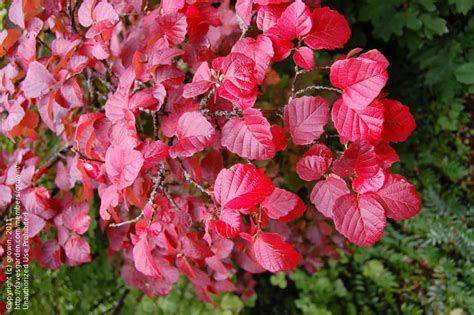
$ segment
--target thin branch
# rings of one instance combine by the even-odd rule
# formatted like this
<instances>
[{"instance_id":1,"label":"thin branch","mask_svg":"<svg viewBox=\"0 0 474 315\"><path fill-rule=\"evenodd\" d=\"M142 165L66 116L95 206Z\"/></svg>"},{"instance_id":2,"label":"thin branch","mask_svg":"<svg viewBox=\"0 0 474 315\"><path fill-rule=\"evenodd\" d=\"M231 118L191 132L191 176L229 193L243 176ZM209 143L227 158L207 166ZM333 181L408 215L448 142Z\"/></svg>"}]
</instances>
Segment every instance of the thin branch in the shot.
<instances>
[{"instance_id":1,"label":"thin branch","mask_svg":"<svg viewBox=\"0 0 474 315\"><path fill-rule=\"evenodd\" d=\"M34 175L34 179L38 176L40 176L43 171L48 169L53 166L56 162L58 162L61 157L65 153L71 149L72 145L70 144L66 144L66 145L48 159L42 166L37 169Z\"/></svg>"},{"instance_id":2,"label":"thin branch","mask_svg":"<svg viewBox=\"0 0 474 315\"><path fill-rule=\"evenodd\" d=\"M183 171L183 175L186 181L188 181L191 183L202 192L209 196L212 196L213 193L208 189L203 186L192 178L191 174L186 170L183 163L181 159L178 158L177 160L181 167Z\"/></svg>"},{"instance_id":3,"label":"thin branch","mask_svg":"<svg viewBox=\"0 0 474 315\"><path fill-rule=\"evenodd\" d=\"M48 50L49 50L50 53L52 50L47 43L46 44L43 40L42 41L40 37L36 37L36 40Z\"/></svg>"},{"instance_id":4,"label":"thin branch","mask_svg":"<svg viewBox=\"0 0 474 315\"><path fill-rule=\"evenodd\" d=\"M128 290L127 288L122 294L117 304L113 310L112 313L112 315L119 315L124 305L125 301L125 299L130 292L129 288Z\"/></svg>"},{"instance_id":5,"label":"thin branch","mask_svg":"<svg viewBox=\"0 0 474 315\"><path fill-rule=\"evenodd\" d=\"M342 94L343 91L339 89L325 86L312 85L300 90L295 93L295 96L298 96L312 90L325 90L335 92L341 94Z\"/></svg>"},{"instance_id":6,"label":"thin branch","mask_svg":"<svg viewBox=\"0 0 474 315\"><path fill-rule=\"evenodd\" d=\"M153 129L153 136L154 140L158 140L159 125L158 116L158 112L155 111L151 113L152 117Z\"/></svg>"},{"instance_id":7,"label":"thin branch","mask_svg":"<svg viewBox=\"0 0 474 315\"><path fill-rule=\"evenodd\" d=\"M144 215L142 210L141 212L138 216L133 219L125 221L123 221L119 223L112 223L107 227L116 228L114 227L119 227L121 226L130 224L135 223L142 219L142 218Z\"/></svg>"},{"instance_id":8,"label":"thin branch","mask_svg":"<svg viewBox=\"0 0 474 315\"><path fill-rule=\"evenodd\" d=\"M291 83L291 94L289 100L290 102L295 96L295 88L297 79L300 73L298 65L295 65L294 72L295 70L295 74Z\"/></svg>"},{"instance_id":9,"label":"thin branch","mask_svg":"<svg viewBox=\"0 0 474 315\"><path fill-rule=\"evenodd\" d=\"M202 107L206 106L211 97L214 95L214 89L211 89L206 96L205 96L200 100L200 104Z\"/></svg>"},{"instance_id":10,"label":"thin branch","mask_svg":"<svg viewBox=\"0 0 474 315\"><path fill-rule=\"evenodd\" d=\"M76 5L73 6L72 3L73 0L67 0L67 9L70 21L71 29L73 32L78 33L78 31L75 24L75 13Z\"/></svg>"},{"instance_id":11,"label":"thin branch","mask_svg":"<svg viewBox=\"0 0 474 315\"><path fill-rule=\"evenodd\" d=\"M148 202L146 202L150 205L153 205L157 192L161 185L164 179L164 174L161 169L158 175L158 176L154 177L150 175L149 177L150 177L153 183L153 186L149 196ZM118 223L113 223L109 224L109 227L118 227L129 224L135 223L139 221L144 217L144 213L142 209L140 213L137 217L136 217L132 219Z\"/></svg>"},{"instance_id":12,"label":"thin branch","mask_svg":"<svg viewBox=\"0 0 474 315\"><path fill-rule=\"evenodd\" d=\"M245 36L249 28L249 27L240 15L237 14L236 16L239 26L241 30L241 34L239 40L243 39Z\"/></svg>"}]
</instances>

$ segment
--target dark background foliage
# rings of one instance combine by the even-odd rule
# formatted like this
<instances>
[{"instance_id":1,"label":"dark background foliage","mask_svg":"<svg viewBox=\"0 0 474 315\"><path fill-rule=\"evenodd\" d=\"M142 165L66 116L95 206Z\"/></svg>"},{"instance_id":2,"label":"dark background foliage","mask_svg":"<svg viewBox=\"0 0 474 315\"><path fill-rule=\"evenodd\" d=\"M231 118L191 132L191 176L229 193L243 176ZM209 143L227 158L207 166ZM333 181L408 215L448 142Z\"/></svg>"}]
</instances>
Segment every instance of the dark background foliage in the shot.
<instances>
[{"instance_id":1,"label":"dark background foliage","mask_svg":"<svg viewBox=\"0 0 474 315\"><path fill-rule=\"evenodd\" d=\"M341 261L330 261L316 274L308 275L301 269L291 276L265 274L257 276L257 296L244 303L236 295L226 294L215 298L217 309L202 303L196 298L190 285L182 279L169 296L152 301L138 292L126 288L102 249L106 247L106 241L96 224L87 234L95 257L91 264L73 268L64 268L54 271L42 269L33 263L31 272L34 276L31 284L32 314L237 314L423 314L444 314L457 315L474 313L474 220L471 159L473 131L472 110L474 103L474 0L366 0L356 1L339 0L322 2L344 14L350 22L353 35L347 48L361 47L365 49L378 48L390 61L390 79L387 89L391 97L409 105L417 121L417 128L407 142L396 147L403 161L394 167L417 186L424 203L421 215L404 223L390 222L381 241L372 248L353 247L354 255L342 255ZM324 54L315 57L325 58Z\"/></svg>"}]
</instances>

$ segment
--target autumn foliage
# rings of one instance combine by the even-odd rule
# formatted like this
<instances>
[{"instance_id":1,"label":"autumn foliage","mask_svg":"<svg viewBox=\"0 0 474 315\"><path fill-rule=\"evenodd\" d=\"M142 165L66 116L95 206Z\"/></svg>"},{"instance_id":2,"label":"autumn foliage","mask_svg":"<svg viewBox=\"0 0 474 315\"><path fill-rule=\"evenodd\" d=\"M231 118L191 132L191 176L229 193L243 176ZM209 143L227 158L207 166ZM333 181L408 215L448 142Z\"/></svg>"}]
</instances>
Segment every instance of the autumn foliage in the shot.
<instances>
[{"instance_id":1,"label":"autumn foliage","mask_svg":"<svg viewBox=\"0 0 474 315\"><path fill-rule=\"evenodd\" d=\"M390 166L400 160L390 143L404 142L416 126L408 107L381 92L387 82L389 61L377 50L354 49L344 55L338 53L330 67L319 67L315 52L343 48L351 34L347 21L339 12L313 4L318 1L238 0L235 6L227 1L165 1L153 6L146 1L104 0L12 0L8 15L10 22L0 34L0 45L3 61L0 76L1 112L0 133L15 143L15 151L3 150L0 168L0 209L10 209L15 201L16 173L20 175L22 212L28 214L31 258L51 269L91 262L91 250L85 236L92 220L97 220L109 241L108 256L127 284L151 295L167 295L181 274L187 277L203 300L210 301L209 293L236 291L245 297L252 294L252 273L290 271L299 265L314 273L323 262L322 257L338 258L337 248L347 248L343 237L356 245L369 246L381 239L388 219L403 220L418 214L422 204L413 186L402 176L391 173ZM278 74L272 69L280 63L290 63L295 70L288 86L287 104L272 104L274 109L262 108L259 101ZM309 85L297 90L297 78L315 70L328 77L331 85ZM299 194L281 181L292 171L313 190L308 194ZM91 217L91 203L100 206L97 217Z\"/></svg>"}]
</instances>

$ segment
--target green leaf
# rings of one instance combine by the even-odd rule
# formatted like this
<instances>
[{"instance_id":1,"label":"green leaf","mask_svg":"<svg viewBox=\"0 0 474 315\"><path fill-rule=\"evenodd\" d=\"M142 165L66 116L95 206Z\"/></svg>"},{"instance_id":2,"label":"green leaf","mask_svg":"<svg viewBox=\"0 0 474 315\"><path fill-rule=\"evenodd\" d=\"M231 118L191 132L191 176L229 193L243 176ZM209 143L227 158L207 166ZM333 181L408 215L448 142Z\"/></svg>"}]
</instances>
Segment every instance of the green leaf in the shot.
<instances>
[{"instance_id":1,"label":"green leaf","mask_svg":"<svg viewBox=\"0 0 474 315\"><path fill-rule=\"evenodd\" d=\"M464 15L466 15L472 8L474 4L474 0L449 0L449 4L454 4L456 7L456 11Z\"/></svg>"},{"instance_id":2,"label":"green leaf","mask_svg":"<svg viewBox=\"0 0 474 315\"><path fill-rule=\"evenodd\" d=\"M457 80L462 83L467 84L474 84L474 62L470 62L462 65L456 69L455 74Z\"/></svg>"}]
</instances>

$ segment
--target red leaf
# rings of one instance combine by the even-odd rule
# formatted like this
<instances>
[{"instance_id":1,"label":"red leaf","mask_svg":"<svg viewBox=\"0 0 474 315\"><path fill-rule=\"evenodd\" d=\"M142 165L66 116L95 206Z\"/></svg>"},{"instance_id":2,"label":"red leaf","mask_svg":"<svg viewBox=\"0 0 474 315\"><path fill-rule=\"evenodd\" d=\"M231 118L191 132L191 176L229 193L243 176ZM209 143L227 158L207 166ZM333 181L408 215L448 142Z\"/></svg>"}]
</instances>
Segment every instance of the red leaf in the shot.
<instances>
[{"instance_id":1,"label":"red leaf","mask_svg":"<svg viewBox=\"0 0 474 315\"><path fill-rule=\"evenodd\" d=\"M266 198L262 203L263 208L266 213L270 218L285 221L289 221L285 219L290 216L294 219L293 213L299 216L303 214L305 210L305 206L302 200L295 194L280 188L275 188L271 195Z\"/></svg>"},{"instance_id":2,"label":"red leaf","mask_svg":"<svg viewBox=\"0 0 474 315\"><path fill-rule=\"evenodd\" d=\"M194 97L205 93L211 87L212 83L212 77L211 72L209 66L207 62L203 62L197 69L195 73L193 78L192 83L186 84L183 89L183 97L188 98Z\"/></svg>"},{"instance_id":3,"label":"red leaf","mask_svg":"<svg viewBox=\"0 0 474 315\"><path fill-rule=\"evenodd\" d=\"M255 63L252 59L241 53L231 53L223 59L220 69L224 76L224 80L218 88L218 95L228 100L240 108L245 109L252 107L255 103L257 91L257 85Z\"/></svg>"},{"instance_id":4,"label":"red leaf","mask_svg":"<svg viewBox=\"0 0 474 315\"><path fill-rule=\"evenodd\" d=\"M89 244L83 239L79 236L75 235L70 237L67 241L64 246L65 253L67 258L66 263L69 266L77 266L91 261L90 250Z\"/></svg>"},{"instance_id":5,"label":"red leaf","mask_svg":"<svg viewBox=\"0 0 474 315\"><path fill-rule=\"evenodd\" d=\"M258 11L256 23L258 28L264 32L264 33L268 33L277 34L279 33L277 26L277 22L281 15L288 5L285 3L280 4L271 4L260 7Z\"/></svg>"},{"instance_id":6,"label":"red leaf","mask_svg":"<svg viewBox=\"0 0 474 315\"><path fill-rule=\"evenodd\" d=\"M274 189L269 179L253 165L246 165L238 163L234 165L229 169L223 169L218 175L215 183L214 194L216 202L226 208L235 209L247 209L262 202Z\"/></svg>"},{"instance_id":7,"label":"red leaf","mask_svg":"<svg viewBox=\"0 0 474 315\"><path fill-rule=\"evenodd\" d=\"M295 64L302 68L306 70L312 70L314 67L314 56L313 52L310 48L306 47L299 47L295 52L293 56L293 57Z\"/></svg>"},{"instance_id":8,"label":"red leaf","mask_svg":"<svg viewBox=\"0 0 474 315\"><path fill-rule=\"evenodd\" d=\"M222 129L221 144L230 151L237 154L242 157L253 160L267 160L272 158L275 154L275 147L273 143L273 137L271 131L271 127L266 118L257 110L245 110L242 118L232 118L226 123Z\"/></svg>"},{"instance_id":9,"label":"red leaf","mask_svg":"<svg viewBox=\"0 0 474 315\"><path fill-rule=\"evenodd\" d=\"M122 189L131 185L137 177L142 167L144 160L140 151L129 149L123 149L112 146L106 151L105 164L107 174L112 182L116 185L118 189Z\"/></svg>"},{"instance_id":10,"label":"red leaf","mask_svg":"<svg viewBox=\"0 0 474 315\"><path fill-rule=\"evenodd\" d=\"M404 220L416 215L420 210L422 205L419 197L413 185L409 184L405 178L399 175L389 174L383 187L375 193L375 197L381 202L384 207L388 217L397 220Z\"/></svg>"},{"instance_id":11,"label":"red leaf","mask_svg":"<svg viewBox=\"0 0 474 315\"><path fill-rule=\"evenodd\" d=\"M286 8L281 15L277 23L279 31L279 35L283 38L288 40L292 40L298 37L302 37L310 32L312 25L311 19L310 12L306 5L300 0L296 0L296 1Z\"/></svg>"},{"instance_id":12,"label":"red leaf","mask_svg":"<svg viewBox=\"0 0 474 315\"><path fill-rule=\"evenodd\" d=\"M183 251L184 255L194 260L202 260L208 257L210 257L214 255L214 253L210 250L208 245L207 244L204 240L196 240L190 237L185 237L183 241Z\"/></svg>"},{"instance_id":13,"label":"red leaf","mask_svg":"<svg viewBox=\"0 0 474 315\"><path fill-rule=\"evenodd\" d=\"M388 99L384 99L380 101L385 107L383 131L382 136L385 141L392 142L402 142L406 140L416 127L416 123L412 115L411 115L409 107L404 105L398 101Z\"/></svg>"},{"instance_id":14,"label":"red leaf","mask_svg":"<svg viewBox=\"0 0 474 315\"><path fill-rule=\"evenodd\" d=\"M286 149L287 145L287 141L284 128L283 128L278 125L272 125L270 129L272 134L272 141L274 145L276 151L281 151Z\"/></svg>"},{"instance_id":15,"label":"red leaf","mask_svg":"<svg viewBox=\"0 0 474 315\"><path fill-rule=\"evenodd\" d=\"M343 100L346 105L356 110L363 110L377 97L389 78L388 77L385 64L368 58L358 57L359 58L344 59L336 61L331 67L330 72L330 78L331 82L335 87L343 89ZM381 55L378 51L375 55Z\"/></svg>"},{"instance_id":16,"label":"red leaf","mask_svg":"<svg viewBox=\"0 0 474 315\"><path fill-rule=\"evenodd\" d=\"M320 135L324 132L324 127L328 120L329 106L326 100L318 96L305 96L291 100L289 104L284 107L284 121L285 127L290 133L295 144L302 145L309 144L315 140L319 139Z\"/></svg>"},{"instance_id":17,"label":"red leaf","mask_svg":"<svg viewBox=\"0 0 474 315\"><path fill-rule=\"evenodd\" d=\"M295 269L302 256L289 244L285 242L279 234L271 233L259 232L253 246L253 250L257 261L262 267L271 272L278 272Z\"/></svg>"},{"instance_id":18,"label":"red leaf","mask_svg":"<svg viewBox=\"0 0 474 315\"><path fill-rule=\"evenodd\" d=\"M118 205L119 200L119 196L116 185L112 185L105 188L101 193L101 190L99 190L101 199L100 211L100 215L101 219L105 220L109 220L111 216L110 217L109 211L108 213L110 207L114 207Z\"/></svg>"},{"instance_id":19,"label":"red leaf","mask_svg":"<svg viewBox=\"0 0 474 315\"><path fill-rule=\"evenodd\" d=\"M371 195L361 195L358 197L352 194L348 194L339 198L336 202L333 212L333 219L336 225L336 229L353 243L362 246L367 246L372 245L382 237L386 223L386 220L383 206Z\"/></svg>"},{"instance_id":20,"label":"red leaf","mask_svg":"<svg viewBox=\"0 0 474 315\"><path fill-rule=\"evenodd\" d=\"M257 39L248 38L244 38L235 43L231 51L234 53L239 53L243 54L252 59L255 63L255 68L256 72L255 76L258 84L261 84L265 78L266 73L270 64L270 62L274 55L273 49L272 42L268 37L262 35L258 35Z\"/></svg>"},{"instance_id":21,"label":"red leaf","mask_svg":"<svg viewBox=\"0 0 474 315\"><path fill-rule=\"evenodd\" d=\"M332 153L330 149L324 145L320 144L315 144L310 148L296 164L296 172L300 178L306 181L318 180L326 171L330 167L332 160Z\"/></svg>"},{"instance_id":22,"label":"red leaf","mask_svg":"<svg viewBox=\"0 0 474 315\"><path fill-rule=\"evenodd\" d=\"M155 141L149 140L145 140L137 149L141 152L144 159L144 167L153 167L168 156L168 152L169 148L166 144L159 140Z\"/></svg>"},{"instance_id":23,"label":"red leaf","mask_svg":"<svg viewBox=\"0 0 474 315\"><path fill-rule=\"evenodd\" d=\"M213 142L215 134L215 131L213 127L207 120L201 112L197 111L184 113L179 119L177 125L176 136L178 140L169 150L170 156L171 158L182 157L188 157L203 150Z\"/></svg>"},{"instance_id":24,"label":"red leaf","mask_svg":"<svg viewBox=\"0 0 474 315\"><path fill-rule=\"evenodd\" d=\"M9 186L4 185L0 185L0 209L4 209L5 207L11 203L12 199L12 192Z\"/></svg>"},{"instance_id":25,"label":"red leaf","mask_svg":"<svg viewBox=\"0 0 474 315\"><path fill-rule=\"evenodd\" d=\"M58 244L56 240L49 240L41 244L41 250L40 254L39 259L40 264L45 268L50 269L59 269L61 265L61 248L59 244Z\"/></svg>"},{"instance_id":26,"label":"red leaf","mask_svg":"<svg viewBox=\"0 0 474 315\"><path fill-rule=\"evenodd\" d=\"M237 0L236 3L235 7L237 15L248 25L250 24L252 15L252 11L253 1L251 0Z\"/></svg>"},{"instance_id":27,"label":"red leaf","mask_svg":"<svg viewBox=\"0 0 474 315\"><path fill-rule=\"evenodd\" d=\"M338 176L334 174L330 174L326 179L318 182L314 187L311 194L311 202L315 205L316 209L320 212L325 216L329 218L333 218L333 209L337 199L342 196L351 193L345 181Z\"/></svg>"},{"instance_id":28,"label":"red leaf","mask_svg":"<svg viewBox=\"0 0 474 315\"><path fill-rule=\"evenodd\" d=\"M275 35L269 34L265 34L272 42L274 52L274 56L272 60L272 61L277 62L285 59L290 55L293 48L293 44L290 41L282 39L279 37Z\"/></svg>"},{"instance_id":29,"label":"red leaf","mask_svg":"<svg viewBox=\"0 0 474 315\"><path fill-rule=\"evenodd\" d=\"M386 174L384 170L380 168L377 174L369 178L360 177L356 177L352 182L353 186L353 190L357 192L362 194L364 193L375 192L379 190L384 184L386 178Z\"/></svg>"},{"instance_id":30,"label":"red leaf","mask_svg":"<svg viewBox=\"0 0 474 315\"><path fill-rule=\"evenodd\" d=\"M377 157L379 160L381 164L382 168L386 169L390 167L393 163L397 162L400 160L397 154L393 148L386 142L380 142L374 145Z\"/></svg>"},{"instance_id":31,"label":"red leaf","mask_svg":"<svg viewBox=\"0 0 474 315\"><path fill-rule=\"evenodd\" d=\"M360 139L369 140L376 140L380 139L382 133L384 121L384 107L379 101L374 101L368 106L365 109L358 111L351 108L344 103L341 98L334 103L332 111L332 119L341 139L353 141Z\"/></svg>"},{"instance_id":32,"label":"red leaf","mask_svg":"<svg viewBox=\"0 0 474 315\"><path fill-rule=\"evenodd\" d=\"M161 274L157 267L157 266L152 256L146 237L141 239L134 245L133 250L133 257L136 269L145 275L154 278L160 278Z\"/></svg>"},{"instance_id":33,"label":"red leaf","mask_svg":"<svg viewBox=\"0 0 474 315\"><path fill-rule=\"evenodd\" d=\"M170 13L162 15L156 18L156 20L161 30L169 41L173 44L176 45L180 44L185 38L187 29L187 25L186 18L183 14L179 13Z\"/></svg>"},{"instance_id":34,"label":"red leaf","mask_svg":"<svg viewBox=\"0 0 474 315\"><path fill-rule=\"evenodd\" d=\"M72 204L67 208L65 210L62 215L65 226L69 229L75 232L80 235L85 233L88 229L91 221L91 217L89 215L89 205L86 203L75 203L77 204Z\"/></svg>"},{"instance_id":35,"label":"red leaf","mask_svg":"<svg viewBox=\"0 0 474 315\"><path fill-rule=\"evenodd\" d=\"M49 92L55 83L55 81L53 77L44 65L34 60L29 66L26 76L22 84L23 91L26 98L36 98L44 95Z\"/></svg>"},{"instance_id":36,"label":"red leaf","mask_svg":"<svg viewBox=\"0 0 474 315\"><path fill-rule=\"evenodd\" d=\"M242 220L241 215L238 211L231 209L223 209L220 215L218 220L212 220L210 223L210 227L218 234L222 237L227 238L232 238L236 236L241 232Z\"/></svg>"},{"instance_id":37,"label":"red leaf","mask_svg":"<svg viewBox=\"0 0 474 315\"><path fill-rule=\"evenodd\" d=\"M309 34L304 39L305 44L314 49L325 49L332 50L338 48L343 48L345 44L350 38L351 32L349 25L344 16L343 16L336 11L332 10L327 7L315 8L311 16L313 26Z\"/></svg>"},{"instance_id":38,"label":"red leaf","mask_svg":"<svg viewBox=\"0 0 474 315\"><path fill-rule=\"evenodd\" d=\"M341 158L333 162L333 168L335 173L341 176L351 176L355 172L357 176L368 178L372 177L379 171L380 163L376 155L374 146L367 142L362 140L358 140L350 145L350 146L343 154Z\"/></svg>"}]
</instances>

